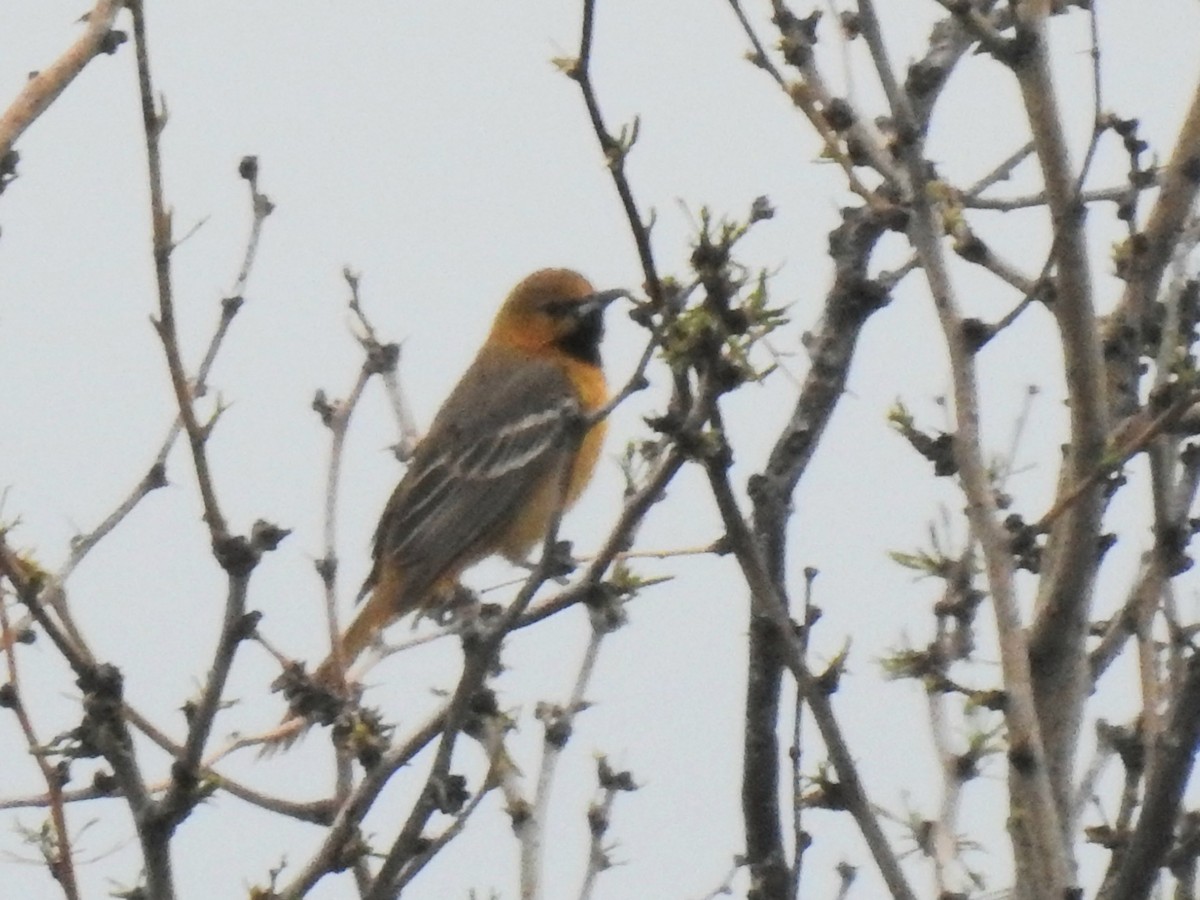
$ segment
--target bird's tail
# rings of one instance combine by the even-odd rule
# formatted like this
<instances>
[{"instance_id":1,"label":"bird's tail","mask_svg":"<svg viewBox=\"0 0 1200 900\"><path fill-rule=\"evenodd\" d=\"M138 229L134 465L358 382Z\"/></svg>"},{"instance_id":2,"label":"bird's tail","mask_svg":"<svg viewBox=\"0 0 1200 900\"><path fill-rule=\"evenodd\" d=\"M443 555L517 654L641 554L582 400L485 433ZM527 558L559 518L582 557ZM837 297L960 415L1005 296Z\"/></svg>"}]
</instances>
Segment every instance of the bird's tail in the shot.
<instances>
[{"instance_id":1,"label":"bird's tail","mask_svg":"<svg viewBox=\"0 0 1200 900\"><path fill-rule=\"evenodd\" d=\"M406 612L404 581L395 568L386 568L369 582L369 594L351 623L339 638L339 652L330 654L315 670L313 677L320 684L331 685L340 680L337 676L339 657L343 675L382 630Z\"/></svg>"},{"instance_id":2,"label":"bird's tail","mask_svg":"<svg viewBox=\"0 0 1200 900\"><path fill-rule=\"evenodd\" d=\"M374 571L364 586L364 593L369 591L369 596L350 625L340 637L338 652L330 654L309 677L305 677L302 670L292 671L288 668L275 682L272 689L284 692L289 702L289 710L275 731L262 737L263 753L270 753L290 747L316 722L331 723L344 704L349 691L344 674L383 628L412 608L405 595L404 582L397 571Z\"/></svg>"}]
</instances>

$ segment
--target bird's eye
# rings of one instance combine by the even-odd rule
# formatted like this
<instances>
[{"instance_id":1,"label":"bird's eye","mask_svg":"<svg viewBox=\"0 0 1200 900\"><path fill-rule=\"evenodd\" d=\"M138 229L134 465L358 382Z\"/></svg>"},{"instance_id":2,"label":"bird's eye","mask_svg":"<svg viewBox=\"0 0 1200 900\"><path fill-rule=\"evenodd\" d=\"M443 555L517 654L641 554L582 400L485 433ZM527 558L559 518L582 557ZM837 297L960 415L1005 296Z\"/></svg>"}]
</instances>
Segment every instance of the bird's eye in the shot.
<instances>
[{"instance_id":1,"label":"bird's eye","mask_svg":"<svg viewBox=\"0 0 1200 900\"><path fill-rule=\"evenodd\" d=\"M543 304L542 308L544 312L553 317L558 318L565 317L571 314L578 305L576 301L565 299L552 299Z\"/></svg>"}]
</instances>

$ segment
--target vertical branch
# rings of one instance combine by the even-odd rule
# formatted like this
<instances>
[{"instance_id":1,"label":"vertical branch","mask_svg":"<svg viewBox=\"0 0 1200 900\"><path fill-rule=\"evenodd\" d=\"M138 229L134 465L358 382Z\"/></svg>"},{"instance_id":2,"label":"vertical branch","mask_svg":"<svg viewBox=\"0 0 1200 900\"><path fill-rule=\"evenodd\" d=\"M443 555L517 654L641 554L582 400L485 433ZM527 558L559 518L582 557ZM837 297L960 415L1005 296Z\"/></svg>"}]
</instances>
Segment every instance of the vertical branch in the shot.
<instances>
[{"instance_id":1,"label":"vertical branch","mask_svg":"<svg viewBox=\"0 0 1200 900\"><path fill-rule=\"evenodd\" d=\"M926 695L929 711L930 729L941 772L942 798L938 817L933 826L931 854L933 858L935 887L939 897L956 896L959 885L954 883L951 868L958 858L957 835L957 816L961 796L962 780L959 769L960 758L950 746L950 710L946 692L936 684L926 684ZM944 616L937 616L937 634L931 652L935 655L936 665L947 665L952 656L947 648L951 641Z\"/></svg>"},{"instance_id":2,"label":"vertical branch","mask_svg":"<svg viewBox=\"0 0 1200 900\"><path fill-rule=\"evenodd\" d=\"M337 516L344 445L351 417L373 372L373 366L369 354L362 366L349 396L344 400L329 400L321 390L313 400L313 407L331 433L329 461L326 474L323 523L323 555L315 564L324 589L326 619L334 668L340 678L344 677L345 665L342 652L341 631L337 613Z\"/></svg>"},{"instance_id":3,"label":"vertical branch","mask_svg":"<svg viewBox=\"0 0 1200 900\"><path fill-rule=\"evenodd\" d=\"M940 225L928 189L928 169L923 153L923 131L910 119L911 107L907 102L892 102L892 113L905 140L901 146L912 202L909 236L926 276L949 351L955 413L954 453L967 503L967 517L982 549L996 620L1007 701L1005 711L1009 734L1010 789L1013 797L1013 835L1022 884L1033 890L1032 897L1058 900L1067 889L1072 874L1052 778L1052 760L1048 758L1037 714L1028 647L1016 597L1013 561L1006 536L997 519L993 486L983 458L979 419L979 399L973 355L953 291L941 243ZM1084 334L1068 334L1063 340L1076 340L1075 353L1092 353L1098 374L1098 351L1094 343L1094 323L1081 321L1090 310L1090 286L1087 281L1086 257L1072 255L1082 248L1081 234L1075 234L1063 266L1084 262L1084 272L1074 269L1075 308L1067 323ZM1095 401L1086 410L1076 413L1085 460L1096 459L1095 446L1103 447L1104 409ZM874 60L884 86L895 83L878 33L871 43ZM879 31L870 2L860 4L860 11L868 22L865 34ZM1083 347L1088 333L1093 334L1093 347ZM1095 563L1094 532L1090 566ZM1095 380L1088 386L1096 400ZM1066 190L1072 190L1072 181L1067 177Z\"/></svg>"},{"instance_id":4,"label":"vertical branch","mask_svg":"<svg viewBox=\"0 0 1200 900\"><path fill-rule=\"evenodd\" d=\"M381 375L386 394L392 408L398 431L396 454L401 461L409 460L421 436L398 375L400 344L382 342L362 307L359 291L360 275L345 266L342 273L351 293L349 306L363 333L357 337L369 358L373 358Z\"/></svg>"},{"instance_id":5,"label":"vertical branch","mask_svg":"<svg viewBox=\"0 0 1200 900\"><path fill-rule=\"evenodd\" d=\"M339 682L344 682L345 665L337 607L337 577L339 566L337 551L338 510L345 442L352 416L371 377L379 373L385 379L394 378L399 356L399 345L380 343L360 304L358 276L346 268L343 275L351 291L350 307L365 332L358 337L365 356L358 376L349 396L343 401L329 401L320 390L313 401L313 407L331 434L330 456L327 470L323 524L323 556L315 564L324 589L324 606L334 671ZM349 756L339 751L336 760L336 794L341 801L350 793L352 774ZM400 441L415 440L415 427L402 417ZM389 384L389 393L406 410L395 384ZM355 867L361 886L365 888L366 871L361 867Z\"/></svg>"},{"instance_id":6,"label":"vertical branch","mask_svg":"<svg viewBox=\"0 0 1200 900\"><path fill-rule=\"evenodd\" d=\"M803 725L804 695L797 689L793 720L792 746L790 752L792 772L792 805L793 853L790 877L790 900L800 900L804 856L813 839L803 826ZM807 661L811 630L819 614L812 602L813 584L819 572L814 567L806 567L804 571L805 579L800 633L797 641L802 658Z\"/></svg>"},{"instance_id":7,"label":"vertical branch","mask_svg":"<svg viewBox=\"0 0 1200 900\"><path fill-rule=\"evenodd\" d=\"M76 881L71 839L64 807L63 782L66 773L51 766L38 738L21 693L14 642L11 637L8 609L3 597L0 597L0 634L5 638L0 650L5 656L8 680L6 684L0 686L0 707L10 708L16 716L30 753L33 757L47 786L48 806L53 835L43 851L51 875L60 885L67 900L78 900L79 894Z\"/></svg>"},{"instance_id":8,"label":"vertical branch","mask_svg":"<svg viewBox=\"0 0 1200 900\"><path fill-rule=\"evenodd\" d=\"M1022 47L1013 64L1040 164L1051 218L1056 271L1055 298L1051 308L1059 327L1070 414L1070 445L1059 490L1068 492L1086 480L1103 461L1108 433L1105 385L1087 252L1084 207L1080 200L1078 180L1072 170L1050 66L1045 27L1046 4L1025 0L1017 6L1017 39ZM1098 538L1103 502L1102 486L1095 485L1076 498L1070 510L1055 523L1047 544L1047 569L1039 584L1038 627L1031 645L1034 685L1048 763L1064 829L1069 833L1073 769L1088 677L1085 648L1094 578L1099 559Z\"/></svg>"},{"instance_id":9,"label":"vertical branch","mask_svg":"<svg viewBox=\"0 0 1200 900\"><path fill-rule=\"evenodd\" d=\"M522 900L537 900L541 895L542 854L549 811L549 803L557 764L572 732L575 716L586 707L585 696L603 639L613 626L605 620L606 609L588 606L592 629L570 696L564 705L538 704L537 716L544 724L543 751L532 809L516 828L521 844L520 880Z\"/></svg>"},{"instance_id":10,"label":"vertical branch","mask_svg":"<svg viewBox=\"0 0 1200 900\"><path fill-rule=\"evenodd\" d=\"M594 888L599 874L612 866L604 840L610 823L612 810L617 794L624 791L632 791L636 789L631 772L613 770L605 757L600 756L597 765L601 797L588 808L588 820L590 838L588 863L578 900L592 900Z\"/></svg>"},{"instance_id":11,"label":"vertical branch","mask_svg":"<svg viewBox=\"0 0 1200 900\"><path fill-rule=\"evenodd\" d=\"M924 187L924 171L919 148L910 153L909 172L914 184L914 206L909 235L921 259L948 346L953 384L955 422L954 451L967 504L967 514L982 551L996 620L1007 701L1005 711L1009 732L1009 771L1014 800L1014 840L1018 843L1017 860L1025 868L1022 881L1034 887L1036 897L1060 899L1068 886L1069 869L1034 701L1029 652L1017 601L1008 538L997 520L994 493L981 448L976 370L949 279L935 216Z\"/></svg>"},{"instance_id":12,"label":"vertical branch","mask_svg":"<svg viewBox=\"0 0 1200 900\"><path fill-rule=\"evenodd\" d=\"M854 819L888 889L895 900L916 900L899 864L899 860L883 832L876 810L858 774L857 766L838 724L827 688L817 683L801 658L799 641L787 612L786 595L773 576L750 527L742 517L725 468L728 458L719 453L705 460L705 470L713 496L726 529L728 542L736 557L757 611L770 620L780 638L781 656L805 698L838 778L841 802ZM781 889L787 891L786 878Z\"/></svg>"},{"instance_id":13,"label":"vertical branch","mask_svg":"<svg viewBox=\"0 0 1200 900\"><path fill-rule=\"evenodd\" d=\"M155 325L163 344L173 390L190 447L207 523L215 546L228 537L228 531L216 497L206 452L207 430L200 425L195 412L192 389L189 385L180 353L174 310L170 258L173 251L172 217L165 207L159 138L166 121L165 115L157 111L149 62L143 0L130 0L129 7L133 16L139 90L147 154L150 194L153 256L159 304L159 316Z\"/></svg>"},{"instance_id":14,"label":"vertical branch","mask_svg":"<svg viewBox=\"0 0 1200 900\"><path fill-rule=\"evenodd\" d=\"M868 318L888 301L888 283L869 277L868 264L877 242L887 230L903 227L904 212L873 201L866 207L843 210L843 222L830 236L830 252L835 268L834 285L827 295L821 321L807 345L812 363L788 424L779 435L763 473L750 480L754 536L777 589L781 589L786 565L786 534L792 513L791 497L817 447L843 393L859 335ZM747 836L746 860L758 883L767 885L763 897L785 897L789 888L778 805L778 743L779 687L782 670L787 661L777 625L758 603L751 610L742 804ZM950 73L973 41L952 16L938 24L926 55L911 67L909 74L914 109L907 111L908 131L925 131L936 100ZM776 84L787 91L787 84L772 63L737 2L730 3L754 49L752 61L772 75ZM819 696L808 699L823 736L837 728L827 698ZM776 19L784 40L805 41L804 31L780 3L776 3ZM885 872L889 869L886 841L865 815L860 820L869 839L884 842L877 855ZM884 59L890 94L904 113L903 94ZM817 116L813 126L824 135L824 116ZM895 166L883 166L886 177L896 178ZM882 53L882 41L877 34L872 46ZM897 871L888 883L904 884ZM864 13L873 16L874 6L868 3ZM796 885L799 873L793 870L790 880ZM798 104L804 97L787 93Z\"/></svg>"},{"instance_id":15,"label":"vertical branch","mask_svg":"<svg viewBox=\"0 0 1200 900\"><path fill-rule=\"evenodd\" d=\"M1200 189L1200 85L1197 85L1169 161L1160 175L1160 188L1145 228L1131 236L1132 265L1121 300L1113 314L1108 318L1103 337L1108 364L1107 370L1109 399L1115 415L1128 415L1136 409L1138 397L1138 367L1143 329L1150 306L1156 297L1164 274Z\"/></svg>"},{"instance_id":16,"label":"vertical branch","mask_svg":"<svg viewBox=\"0 0 1200 900\"><path fill-rule=\"evenodd\" d=\"M165 207L159 137L167 120L157 111L150 66L143 0L129 0L133 21L139 93L146 144L152 227L152 246L160 315L155 325L163 346L181 420L192 450L192 458L216 561L227 574L228 585L222 626L204 687L198 699L187 706L188 731L183 750L172 769L172 785L161 800L139 814L139 833L146 848L147 872L156 867L165 872L168 880L161 897L170 897L170 841L176 827L205 796L201 775L201 759L221 704L224 689L238 646L252 635L258 618L245 612L249 580L263 553L274 549L288 532L262 521L256 523L249 537L231 536L219 507L206 451L209 426L200 426L193 403L193 389L188 383L181 356L174 312L170 257L173 250L171 216ZM256 184L256 164L243 160L242 169L255 197L255 228L237 285L244 284L257 243L258 226L270 210L269 201L260 205ZM152 878L148 875L152 896L158 898ZM237 304L225 303L223 309L236 309Z\"/></svg>"},{"instance_id":17,"label":"vertical branch","mask_svg":"<svg viewBox=\"0 0 1200 900\"><path fill-rule=\"evenodd\" d=\"M776 440L763 471L750 480L754 534L776 585L783 586L787 564L787 532L792 513L791 497L805 472L843 395L859 336L869 317L886 303L886 290L868 277L869 260L878 240L886 230L883 217L867 207L844 210L842 224L830 234L829 246L835 267L835 280L825 299L824 311L808 345L811 363L790 418ZM778 801L778 724L781 675L784 667L783 650L775 623L761 609L751 607L743 768L742 808L746 829L746 857L751 871L765 886L764 897L786 897L795 872L789 878Z\"/></svg>"},{"instance_id":18,"label":"vertical branch","mask_svg":"<svg viewBox=\"0 0 1200 900\"><path fill-rule=\"evenodd\" d=\"M1194 764L1197 747L1200 743L1200 653L1193 649L1187 663L1186 675L1172 702L1167 724L1157 743L1157 754L1160 758L1147 778L1140 817L1127 844L1115 857L1099 894L1100 900L1144 900L1149 896L1170 848L1184 792Z\"/></svg>"},{"instance_id":19,"label":"vertical branch","mask_svg":"<svg viewBox=\"0 0 1200 900\"><path fill-rule=\"evenodd\" d=\"M654 260L649 227L643 222L630 185L624 174L624 163L632 138L625 145L613 137L606 127L591 80L590 65L594 26L595 0L583 0L583 15L579 55L567 73L579 84L592 125L606 160L633 235L645 281L645 290L654 307L660 307L665 299ZM633 131L636 135L636 123Z\"/></svg>"}]
</instances>

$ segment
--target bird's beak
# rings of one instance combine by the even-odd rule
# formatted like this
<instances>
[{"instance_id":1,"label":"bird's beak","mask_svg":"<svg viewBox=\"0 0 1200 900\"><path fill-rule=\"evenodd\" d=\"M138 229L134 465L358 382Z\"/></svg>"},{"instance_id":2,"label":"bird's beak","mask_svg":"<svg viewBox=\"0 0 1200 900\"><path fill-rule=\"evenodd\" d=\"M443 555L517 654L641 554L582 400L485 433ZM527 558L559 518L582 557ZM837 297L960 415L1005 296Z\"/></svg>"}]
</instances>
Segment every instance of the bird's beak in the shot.
<instances>
[{"instance_id":1,"label":"bird's beak","mask_svg":"<svg viewBox=\"0 0 1200 900\"><path fill-rule=\"evenodd\" d=\"M592 293L579 304L578 308L581 315L586 315L604 310L610 304L616 300L623 298L627 299L631 298L630 292L625 289L613 289Z\"/></svg>"}]
</instances>

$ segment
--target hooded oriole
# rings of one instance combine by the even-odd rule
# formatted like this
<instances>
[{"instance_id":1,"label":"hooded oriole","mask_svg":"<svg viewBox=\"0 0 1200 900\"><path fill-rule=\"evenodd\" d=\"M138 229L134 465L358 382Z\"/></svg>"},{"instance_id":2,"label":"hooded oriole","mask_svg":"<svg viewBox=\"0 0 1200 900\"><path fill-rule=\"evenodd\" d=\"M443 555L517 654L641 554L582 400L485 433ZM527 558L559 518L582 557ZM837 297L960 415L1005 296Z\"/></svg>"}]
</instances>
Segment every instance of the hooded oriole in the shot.
<instances>
[{"instance_id":1,"label":"hooded oriole","mask_svg":"<svg viewBox=\"0 0 1200 900\"><path fill-rule=\"evenodd\" d=\"M433 420L427 435L417 445L408 469L386 503L373 539L374 564L360 594L367 601L341 638L341 663L348 666L386 625L410 611L435 607L467 567L494 554L519 562L545 534L558 503L572 504L590 480L604 438L605 422L592 423L581 442L570 426L571 418L592 413L607 403L608 393L599 355L604 308L626 291L596 291L584 277L567 269L545 269L528 276L513 289L499 310L486 341ZM317 678L328 681L334 666L332 655L317 670ZM571 465L563 498L563 465Z\"/></svg>"}]
</instances>

